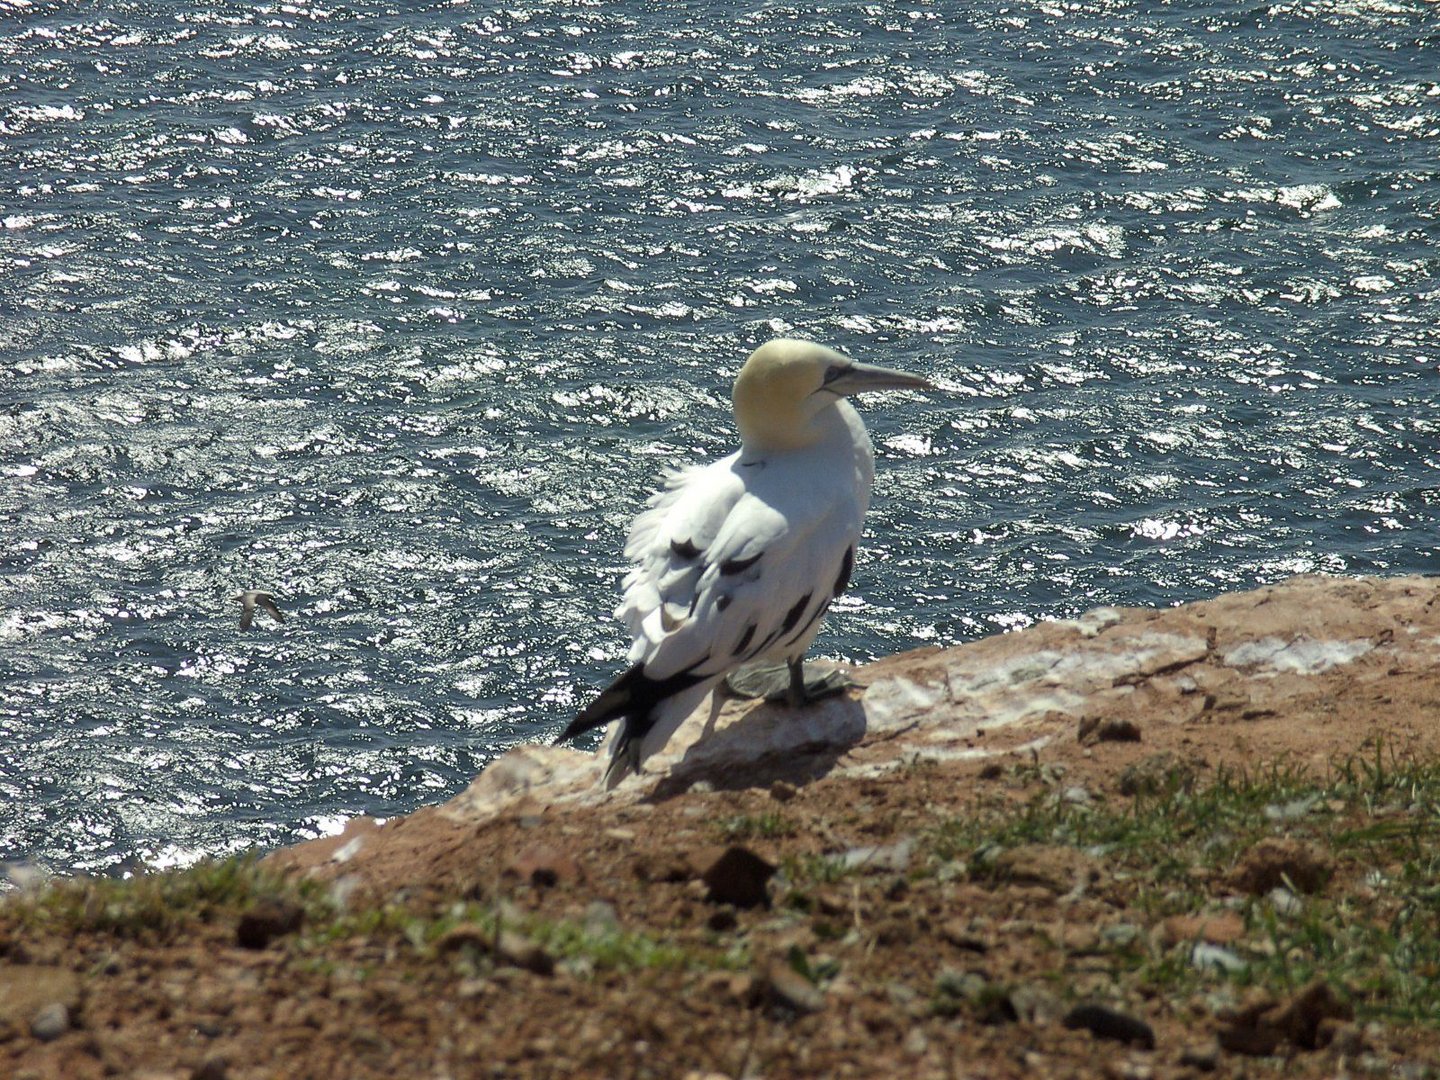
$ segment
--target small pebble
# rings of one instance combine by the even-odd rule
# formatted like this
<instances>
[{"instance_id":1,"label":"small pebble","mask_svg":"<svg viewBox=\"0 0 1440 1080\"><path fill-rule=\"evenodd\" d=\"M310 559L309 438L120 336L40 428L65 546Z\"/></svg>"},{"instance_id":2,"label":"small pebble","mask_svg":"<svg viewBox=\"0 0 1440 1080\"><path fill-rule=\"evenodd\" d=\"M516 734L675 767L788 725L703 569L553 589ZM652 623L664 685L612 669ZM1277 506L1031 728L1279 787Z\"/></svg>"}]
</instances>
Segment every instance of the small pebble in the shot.
<instances>
[{"instance_id":1,"label":"small pebble","mask_svg":"<svg viewBox=\"0 0 1440 1080\"><path fill-rule=\"evenodd\" d=\"M709 914L706 920L707 928L715 932L727 932L734 929L739 924L734 908L727 905L718 908Z\"/></svg>"},{"instance_id":2,"label":"small pebble","mask_svg":"<svg viewBox=\"0 0 1440 1080\"><path fill-rule=\"evenodd\" d=\"M594 900L587 905L584 918L584 926L587 933L594 935L599 935L616 932L619 928L619 919L614 905L606 901Z\"/></svg>"},{"instance_id":3,"label":"small pebble","mask_svg":"<svg viewBox=\"0 0 1440 1080\"><path fill-rule=\"evenodd\" d=\"M1064 1026L1069 1029L1088 1029L1094 1037L1115 1040L1148 1049L1155 1048L1155 1037L1152 1027L1143 1020L1102 1004L1092 1003L1075 1006L1063 1019Z\"/></svg>"},{"instance_id":4,"label":"small pebble","mask_svg":"<svg viewBox=\"0 0 1440 1080\"><path fill-rule=\"evenodd\" d=\"M242 947L249 949L264 949L274 940L299 930L304 920L304 910L299 904L285 898L265 898L257 901L241 915L236 930L236 941Z\"/></svg>"},{"instance_id":5,"label":"small pebble","mask_svg":"<svg viewBox=\"0 0 1440 1080\"><path fill-rule=\"evenodd\" d=\"M775 962L768 970L766 976L766 987L771 1006L802 1015L821 1011L825 1005L824 992L784 962Z\"/></svg>"},{"instance_id":6,"label":"small pebble","mask_svg":"<svg viewBox=\"0 0 1440 1080\"><path fill-rule=\"evenodd\" d=\"M49 1042L59 1037L69 1030L71 1025L70 1012L64 1003L54 1002L43 1007L37 1011L30 1023L31 1035L43 1042Z\"/></svg>"},{"instance_id":7,"label":"small pebble","mask_svg":"<svg viewBox=\"0 0 1440 1080\"><path fill-rule=\"evenodd\" d=\"M699 879L705 886L705 898L711 903L732 905L739 908L768 907L770 902L767 887L768 880L774 874L776 867L747 848L737 845L733 845L717 853L714 849L694 854Z\"/></svg>"},{"instance_id":8,"label":"small pebble","mask_svg":"<svg viewBox=\"0 0 1440 1080\"><path fill-rule=\"evenodd\" d=\"M1213 1042L1205 1045L1194 1045L1186 1047L1179 1056L1179 1065L1190 1067L1202 1072L1211 1072L1216 1070L1220 1063L1220 1049L1218 1043Z\"/></svg>"}]
</instances>

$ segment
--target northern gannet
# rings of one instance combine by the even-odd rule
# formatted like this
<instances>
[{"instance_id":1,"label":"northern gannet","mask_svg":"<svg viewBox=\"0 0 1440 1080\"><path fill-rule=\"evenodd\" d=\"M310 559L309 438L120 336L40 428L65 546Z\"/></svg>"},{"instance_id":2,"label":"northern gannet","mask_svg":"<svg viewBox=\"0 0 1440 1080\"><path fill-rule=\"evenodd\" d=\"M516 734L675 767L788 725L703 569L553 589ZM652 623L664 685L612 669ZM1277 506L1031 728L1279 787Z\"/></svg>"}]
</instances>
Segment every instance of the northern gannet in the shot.
<instances>
[{"instance_id":1,"label":"northern gannet","mask_svg":"<svg viewBox=\"0 0 1440 1080\"><path fill-rule=\"evenodd\" d=\"M776 338L754 350L740 371L731 394L742 449L714 463L671 472L631 525L624 553L634 566L625 579L623 598L615 613L632 632L631 666L574 719L556 741L561 742L618 719L623 724L613 741L604 783L610 788L659 750L720 680L746 663L783 660L789 666L791 706L806 703L802 657L819 631L822 615L849 584L875 469L872 445L860 417L845 398L860 392L932 386L922 377L856 362L833 350L808 341Z\"/></svg>"},{"instance_id":2,"label":"northern gannet","mask_svg":"<svg viewBox=\"0 0 1440 1080\"><path fill-rule=\"evenodd\" d=\"M276 604L271 593L260 590L247 590L233 598L243 606L239 625L241 630L249 630L252 625L257 605L268 613L278 622L284 622L284 616Z\"/></svg>"}]
</instances>

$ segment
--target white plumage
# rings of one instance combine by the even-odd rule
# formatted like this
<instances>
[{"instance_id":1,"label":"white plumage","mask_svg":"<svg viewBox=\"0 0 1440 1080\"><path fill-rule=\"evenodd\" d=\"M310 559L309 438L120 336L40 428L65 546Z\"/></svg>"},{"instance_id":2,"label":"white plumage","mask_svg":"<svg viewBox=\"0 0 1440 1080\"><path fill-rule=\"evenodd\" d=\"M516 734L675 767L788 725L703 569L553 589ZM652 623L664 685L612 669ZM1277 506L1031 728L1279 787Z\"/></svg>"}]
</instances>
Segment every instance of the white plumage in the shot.
<instances>
[{"instance_id":1,"label":"white plumage","mask_svg":"<svg viewBox=\"0 0 1440 1080\"><path fill-rule=\"evenodd\" d=\"M612 785L661 748L724 676L748 662L783 660L791 666L791 704L804 703L800 664L832 601L848 584L873 480L873 450L859 416L843 397L867 390L929 386L922 378L854 362L837 352L809 342L777 338L756 350L743 367L734 388L735 413L743 448L718 462L675 472L632 524L624 553L633 564L617 614L632 632L631 667L580 713L559 738L563 741L618 718L624 726L613 743L607 782Z\"/></svg>"}]
</instances>

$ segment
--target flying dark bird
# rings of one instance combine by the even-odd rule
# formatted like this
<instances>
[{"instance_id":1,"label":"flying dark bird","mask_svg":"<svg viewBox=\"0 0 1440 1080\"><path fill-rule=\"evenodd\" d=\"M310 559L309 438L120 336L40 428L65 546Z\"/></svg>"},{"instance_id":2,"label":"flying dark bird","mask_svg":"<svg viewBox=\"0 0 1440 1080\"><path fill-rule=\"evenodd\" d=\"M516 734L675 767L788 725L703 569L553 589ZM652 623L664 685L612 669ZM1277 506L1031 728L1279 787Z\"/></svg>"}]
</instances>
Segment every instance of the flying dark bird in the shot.
<instances>
[{"instance_id":1,"label":"flying dark bird","mask_svg":"<svg viewBox=\"0 0 1440 1080\"><path fill-rule=\"evenodd\" d=\"M277 622L284 622L284 616L276 604L271 593L260 590L247 590L233 598L241 603L242 609L239 627L243 630L248 630L252 627L256 608L260 608L267 612Z\"/></svg>"}]
</instances>

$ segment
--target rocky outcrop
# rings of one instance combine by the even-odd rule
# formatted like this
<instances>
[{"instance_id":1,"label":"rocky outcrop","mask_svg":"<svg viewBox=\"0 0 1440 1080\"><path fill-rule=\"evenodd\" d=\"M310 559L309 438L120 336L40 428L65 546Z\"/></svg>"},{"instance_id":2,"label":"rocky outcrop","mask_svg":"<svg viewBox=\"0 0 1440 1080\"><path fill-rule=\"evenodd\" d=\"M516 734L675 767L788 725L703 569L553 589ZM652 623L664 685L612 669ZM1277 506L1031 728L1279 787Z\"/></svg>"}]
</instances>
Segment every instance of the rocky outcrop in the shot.
<instances>
[{"instance_id":1,"label":"rocky outcrop","mask_svg":"<svg viewBox=\"0 0 1440 1080\"><path fill-rule=\"evenodd\" d=\"M851 673L861 688L802 711L747 701L720 701L697 710L662 753L611 797L632 800L675 794L701 782L718 787L755 786L777 779L800 780L830 772L876 775L916 759L983 758L1036 749L1106 720L1113 732L1129 721L1188 723L1206 717L1247 720L1333 697L1340 691L1365 692L1404 669L1429 670L1440 664L1440 589L1434 579L1349 580L1314 576L1166 610L1098 608L1075 620L1057 621L959 646L903 653ZM498 760L445 810L470 821L484 818L515 797L564 801L596 800L603 757L562 748L525 746Z\"/></svg>"},{"instance_id":2,"label":"rocky outcrop","mask_svg":"<svg viewBox=\"0 0 1440 1080\"><path fill-rule=\"evenodd\" d=\"M857 688L805 710L734 700L707 703L685 723L666 749L647 763L647 771L607 793L599 783L605 756L562 747L522 746L499 758L458 797L426 814L455 827L472 827L522 806L537 814L547 808L639 804L700 788L725 789L801 783L823 776L877 777L916 761L1005 758L1088 741L1134 739L1154 725L1184 725L1198 753L1208 738L1266 740L1265 719L1284 713L1286 734L1275 737L1303 760L1307 747L1292 734L1334 725L1353 725L1357 743L1376 706L1404 725L1406 708L1422 721L1424 708L1401 702L1407 679L1429 678L1440 664L1440 584L1435 578L1352 579L1309 575L1255 590L1162 610L1098 608L1075 620L1056 621L954 647L903 653L852 671ZM343 835L303 847L306 859L350 861L364 846L384 846L394 827L360 820ZM1427 724L1417 723L1415 737L1427 736Z\"/></svg>"}]
</instances>

